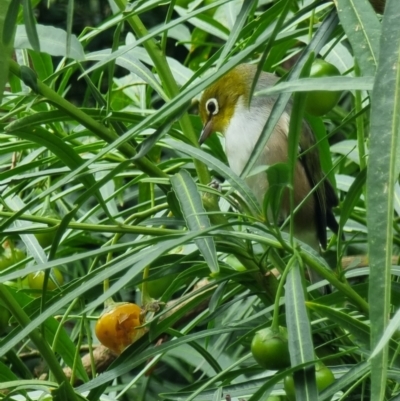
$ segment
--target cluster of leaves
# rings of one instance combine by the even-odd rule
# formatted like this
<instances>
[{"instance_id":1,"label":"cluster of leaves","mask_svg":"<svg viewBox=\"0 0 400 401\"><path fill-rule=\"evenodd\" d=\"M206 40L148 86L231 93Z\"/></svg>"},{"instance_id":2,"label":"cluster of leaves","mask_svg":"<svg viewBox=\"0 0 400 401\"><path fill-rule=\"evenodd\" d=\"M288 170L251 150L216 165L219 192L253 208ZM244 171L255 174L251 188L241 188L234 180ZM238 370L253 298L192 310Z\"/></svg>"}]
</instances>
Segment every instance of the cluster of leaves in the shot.
<instances>
[{"instance_id":1,"label":"cluster of leaves","mask_svg":"<svg viewBox=\"0 0 400 401\"><path fill-rule=\"evenodd\" d=\"M400 213L398 175L400 73L399 1L387 0L384 17L375 12L368 0L327 2L234 0L200 1L140 1L110 0L112 15L76 36L72 35L74 0L68 0L65 30L36 23L33 10L40 0L1 0L0 5L0 87L3 93L0 108L0 231L5 252L12 252L0 274L0 309L6 313L0 341L0 398L18 400L49 399L128 400L266 400L269 396L284 397L283 378L294 372L296 400L355 399L385 400L398 396L400 380L397 337L399 294L396 278L400 271L391 261L400 241L398 218ZM294 91L345 90L338 105L322 118L307 117L317 137L324 171L336 185L341 200L337 216L343 235L331 238L326 256L330 263L303 244L294 247L292 239L267 221L244 179L262 146L256 150L241 178L228 168L220 139L214 135L203 150L196 144L201 127L193 101L207 87L239 63L252 61L267 71L289 75L269 92L280 96L259 142L265 143ZM146 306L145 335L129 347L102 374L93 353L98 341L93 336L94 324L109 299L141 303ZM260 368L249 351L255 331L271 325L273 318L287 329L291 367L277 372ZM314 53L336 66L343 76L317 79L298 78ZM335 382L318 395L314 372L317 358L334 372ZM34 291L26 285L25 276L43 270L45 283L51 280L57 285ZM307 288L303 272L305 263L326 280ZM89 44L106 32L112 37L112 47L89 51ZM69 90L78 76L83 98L69 102ZM181 47L186 59L174 59L167 53L172 44ZM153 13L163 13L164 24L144 26ZM223 179L221 192L208 185L213 175ZM40 380L34 379L34 368L42 367L41 358L46 362ZM92 357L87 370L81 359L85 349ZM327 296L317 290L328 283L333 291ZM63 283L52 273L55 266L64 274ZM23 250L27 256L14 258L15 249Z\"/></svg>"}]
</instances>

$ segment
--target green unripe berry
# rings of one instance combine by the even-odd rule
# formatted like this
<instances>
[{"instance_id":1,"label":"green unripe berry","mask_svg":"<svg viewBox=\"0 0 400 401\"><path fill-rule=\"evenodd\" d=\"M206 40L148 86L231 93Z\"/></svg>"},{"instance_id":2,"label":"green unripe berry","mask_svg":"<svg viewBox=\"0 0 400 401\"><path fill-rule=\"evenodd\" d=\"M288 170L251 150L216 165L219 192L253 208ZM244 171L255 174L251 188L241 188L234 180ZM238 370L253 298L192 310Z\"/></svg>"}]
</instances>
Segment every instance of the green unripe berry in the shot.
<instances>
[{"instance_id":1,"label":"green unripe berry","mask_svg":"<svg viewBox=\"0 0 400 401\"><path fill-rule=\"evenodd\" d=\"M270 328L266 328L259 331L255 334L251 344L251 351L255 360L256 360L259 365L268 370L277 370L289 367L290 365L290 357L287 336L287 330L283 327L279 327L279 331L275 331Z\"/></svg>"},{"instance_id":2,"label":"green unripe berry","mask_svg":"<svg viewBox=\"0 0 400 401\"><path fill-rule=\"evenodd\" d=\"M316 116L321 116L329 112L338 102L340 98L342 91L310 91L307 96L305 109L307 113ZM310 73L310 77L328 77L341 75L340 74L339 70L333 65L329 63L322 59L316 59L312 65Z\"/></svg>"}]
</instances>

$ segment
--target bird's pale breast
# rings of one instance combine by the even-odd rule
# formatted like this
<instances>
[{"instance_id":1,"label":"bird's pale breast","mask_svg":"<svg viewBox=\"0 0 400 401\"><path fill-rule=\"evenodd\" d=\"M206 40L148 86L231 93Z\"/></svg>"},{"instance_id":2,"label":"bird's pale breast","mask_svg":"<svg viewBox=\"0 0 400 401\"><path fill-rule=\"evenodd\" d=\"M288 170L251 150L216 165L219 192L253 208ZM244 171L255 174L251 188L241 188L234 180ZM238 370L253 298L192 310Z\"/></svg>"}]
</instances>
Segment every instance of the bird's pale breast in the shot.
<instances>
[{"instance_id":1,"label":"bird's pale breast","mask_svg":"<svg viewBox=\"0 0 400 401\"><path fill-rule=\"evenodd\" d=\"M252 107L249 109L244 103L241 98L237 103L233 117L225 132L225 148L230 167L236 174L240 175L251 155L263 129L269 115L269 110L265 107ZM287 157L287 135L289 119L286 113L282 117L276 128L269 139L265 148L258 159L253 168L257 168L274 164L274 163L286 161ZM261 205L268 186L267 177L265 171L250 176L246 180L252 191Z\"/></svg>"}]
</instances>

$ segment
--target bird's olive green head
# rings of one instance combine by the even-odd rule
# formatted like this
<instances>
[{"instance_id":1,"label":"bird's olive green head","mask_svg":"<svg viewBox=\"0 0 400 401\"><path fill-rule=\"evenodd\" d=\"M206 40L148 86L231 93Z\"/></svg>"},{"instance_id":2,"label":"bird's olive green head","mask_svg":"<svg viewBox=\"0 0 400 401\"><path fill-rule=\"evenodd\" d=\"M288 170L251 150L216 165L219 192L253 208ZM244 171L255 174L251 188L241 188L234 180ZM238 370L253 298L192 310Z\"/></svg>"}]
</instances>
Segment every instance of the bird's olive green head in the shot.
<instances>
[{"instance_id":1,"label":"bird's olive green head","mask_svg":"<svg viewBox=\"0 0 400 401\"><path fill-rule=\"evenodd\" d=\"M212 132L219 132L224 134L234 113L237 102L242 97L244 101L248 100L250 89L256 70L256 66L245 64L241 64L233 69L204 91L200 101L199 111L201 119L203 123L203 130L200 137L199 142L203 143Z\"/></svg>"}]
</instances>

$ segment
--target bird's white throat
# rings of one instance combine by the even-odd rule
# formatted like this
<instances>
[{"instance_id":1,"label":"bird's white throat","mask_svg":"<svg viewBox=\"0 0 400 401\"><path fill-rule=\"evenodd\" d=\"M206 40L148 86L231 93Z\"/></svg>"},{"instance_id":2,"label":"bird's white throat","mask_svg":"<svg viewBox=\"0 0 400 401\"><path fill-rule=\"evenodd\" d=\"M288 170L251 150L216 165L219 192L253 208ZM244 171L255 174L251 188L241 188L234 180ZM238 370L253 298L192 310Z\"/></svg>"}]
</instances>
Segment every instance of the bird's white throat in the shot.
<instances>
[{"instance_id":1,"label":"bird's white throat","mask_svg":"<svg viewBox=\"0 0 400 401\"><path fill-rule=\"evenodd\" d=\"M269 111L267 107L262 107L253 106L249 108L245 104L242 96L236 104L235 111L225 132L225 151L231 168L236 174L240 175L251 155L269 116ZM289 123L289 116L284 112L278 124L282 129L277 131L276 129L269 139L267 145L253 167L267 166L276 162L287 149L286 141ZM245 179L255 195L261 205L268 187L267 177L265 171ZM283 137L279 138L281 132Z\"/></svg>"}]
</instances>

